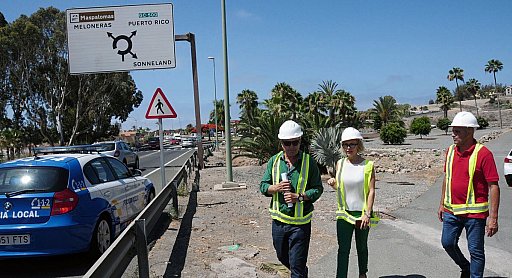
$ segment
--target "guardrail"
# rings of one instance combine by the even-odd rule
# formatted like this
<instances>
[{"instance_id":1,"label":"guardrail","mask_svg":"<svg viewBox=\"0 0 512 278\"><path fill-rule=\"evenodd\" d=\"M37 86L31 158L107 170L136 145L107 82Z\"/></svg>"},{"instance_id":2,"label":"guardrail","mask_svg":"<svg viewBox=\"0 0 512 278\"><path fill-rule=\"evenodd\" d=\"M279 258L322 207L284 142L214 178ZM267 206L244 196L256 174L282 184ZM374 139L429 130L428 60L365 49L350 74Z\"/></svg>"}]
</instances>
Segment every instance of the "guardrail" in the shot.
<instances>
[{"instance_id":1,"label":"guardrail","mask_svg":"<svg viewBox=\"0 0 512 278\"><path fill-rule=\"evenodd\" d=\"M178 213L178 199L177 188L183 182L187 184L191 181L189 179L194 171L199 171L197 157L198 153L196 150L182 166L180 170L166 186L162 190L128 226L117 238L112 244L87 272L83 277L121 277L129 265L135 255L138 257L139 270L139 277L149 277L149 270L148 255L146 239L146 231L151 231L155 226L162 212L172 199L173 210ZM192 184L192 191L198 191L198 179L199 175L196 174ZM212 145L205 145L203 148L205 157L211 154Z\"/></svg>"},{"instance_id":2,"label":"guardrail","mask_svg":"<svg viewBox=\"0 0 512 278\"><path fill-rule=\"evenodd\" d=\"M170 200L172 199L173 208L177 211L178 205L177 187L183 181L188 183L188 178L197 167L197 152L194 152L184 164L180 170L166 186L162 190L128 226L117 238L112 244L87 272L83 277L121 277L135 255L138 254L136 246L142 246L140 243L142 238L145 244L146 238L145 231L151 231L156 224L162 212L166 207ZM136 225L141 221L145 224L142 230ZM141 266L141 258L139 258L139 269ZM147 249L145 259L147 264ZM140 237L142 232L144 237ZM146 248L147 244L142 245Z\"/></svg>"}]
</instances>

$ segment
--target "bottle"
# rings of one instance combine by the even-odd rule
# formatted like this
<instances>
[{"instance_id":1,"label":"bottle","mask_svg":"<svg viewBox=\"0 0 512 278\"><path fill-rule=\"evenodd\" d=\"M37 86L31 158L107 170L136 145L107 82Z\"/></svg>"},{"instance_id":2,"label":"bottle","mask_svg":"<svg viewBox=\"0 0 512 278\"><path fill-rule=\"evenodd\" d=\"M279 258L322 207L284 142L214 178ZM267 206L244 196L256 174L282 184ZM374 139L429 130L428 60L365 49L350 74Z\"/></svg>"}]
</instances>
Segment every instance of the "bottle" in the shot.
<instances>
[{"instance_id":1,"label":"bottle","mask_svg":"<svg viewBox=\"0 0 512 278\"><path fill-rule=\"evenodd\" d=\"M287 173L281 173L281 177L282 181L288 181L288 178ZM287 203L288 207L291 208L293 207L293 203Z\"/></svg>"}]
</instances>

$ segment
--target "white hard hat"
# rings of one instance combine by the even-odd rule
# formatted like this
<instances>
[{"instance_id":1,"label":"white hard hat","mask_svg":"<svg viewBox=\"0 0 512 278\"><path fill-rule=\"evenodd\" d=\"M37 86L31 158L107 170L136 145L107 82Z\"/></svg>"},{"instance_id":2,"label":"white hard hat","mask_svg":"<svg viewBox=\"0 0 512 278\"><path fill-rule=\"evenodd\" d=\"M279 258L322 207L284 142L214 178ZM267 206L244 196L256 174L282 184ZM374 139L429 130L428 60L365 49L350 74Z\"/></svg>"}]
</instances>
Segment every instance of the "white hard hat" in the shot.
<instances>
[{"instance_id":1,"label":"white hard hat","mask_svg":"<svg viewBox=\"0 0 512 278\"><path fill-rule=\"evenodd\" d=\"M357 139L362 140L363 138L360 132L356 129L352 127L348 127L346 128L345 128L342 134L342 138L341 140L342 142L354 139Z\"/></svg>"},{"instance_id":2,"label":"white hard hat","mask_svg":"<svg viewBox=\"0 0 512 278\"><path fill-rule=\"evenodd\" d=\"M301 126L295 122L291 120L286 120L281 126L279 130L278 138L282 140L298 138L302 136L303 134Z\"/></svg>"},{"instance_id":3,"label":"white hard hat","mask_svg":"<svg viewBox=\"0 0 512 278\"><path fill-rule=\"evenodd\" d=\"M476 118L472 113L465 111L457 113L452 122L449 126L452 127L468 127L477 128L480 126L479 125Z\"/></svg>"}]
</instances>

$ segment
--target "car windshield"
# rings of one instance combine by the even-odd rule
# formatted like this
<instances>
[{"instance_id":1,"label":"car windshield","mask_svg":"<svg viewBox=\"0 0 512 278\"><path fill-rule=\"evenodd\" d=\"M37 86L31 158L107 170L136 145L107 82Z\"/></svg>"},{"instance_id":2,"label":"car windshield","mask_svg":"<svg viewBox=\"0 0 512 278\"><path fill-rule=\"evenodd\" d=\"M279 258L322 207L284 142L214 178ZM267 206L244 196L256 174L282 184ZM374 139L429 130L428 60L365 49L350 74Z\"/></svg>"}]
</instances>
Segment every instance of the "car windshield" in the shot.
<instances>
[{"instance_id":1,"label":"car windshield","mask_svg":"<svg viewBox=\"0 0 512 278\"><path fill-rule=\"evenodd\" d=\"M69 175L68 170L56 167L15 167L11 168L4 168L0 169L0 194L8 193L17 191L32 190L50 192L60 191L67 188L68 178Z\"/></svg>"},{"instance_id":2,"label":"car windshield","mask_svg":"<svg viewBox=\"0 0 512 278\"><path fill-rule=\"evenodd\" d=\"M149 137L148 142L159 142L159 138L157 137L152 137L154 138L150 138Z\"/></svg>"},{"instance_id":3,"label":"car windshield","mask_svg":"<svg viewBox=\"0 0 512 278\"><path fill-rule=\"evenodd\" d=\"M93 145L98 146L103 146L101 147L105 149L101 151L110 151L115 150L115 143L97 143Z\"/></svg>"}]
</instances>

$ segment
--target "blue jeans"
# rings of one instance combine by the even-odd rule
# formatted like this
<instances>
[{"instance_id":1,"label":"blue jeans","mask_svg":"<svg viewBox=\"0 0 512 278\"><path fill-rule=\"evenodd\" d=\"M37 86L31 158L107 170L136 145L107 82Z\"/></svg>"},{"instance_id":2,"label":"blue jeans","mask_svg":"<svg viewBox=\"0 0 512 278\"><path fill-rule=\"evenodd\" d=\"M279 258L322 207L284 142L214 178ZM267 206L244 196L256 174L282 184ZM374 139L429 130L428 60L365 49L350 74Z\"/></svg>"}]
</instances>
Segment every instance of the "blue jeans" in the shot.
<instances>
[{"instance_id":1,"label":"blue jeans","mask_svg":"<svg viewBox=\"0 0 512 278\"><path fill-rule=\"evenodd\" d=\"M455 263L463 270L469 270L472 278L479 278L483 276L485 265L484 240L485 233L486 219L476 219L457 216L444 211L443 216L442 246ZM471 263L465 258L458 245L458 242L463 229L465 229L471 261Z\"/></svg>"},{"instance_id":2,"label":"blue jeans","mask_svg":"<svg viewBox=\"0 0 512 278\"><path fill-rule=\"evenodd\" d=\"M309 244L311 235L311 223L303 225L291 225L273 219L272 228L272 232L273 244L279 261L291 271L291 278L307 277L307 260L309 248Z\"/></svg>"}]
</instances>

